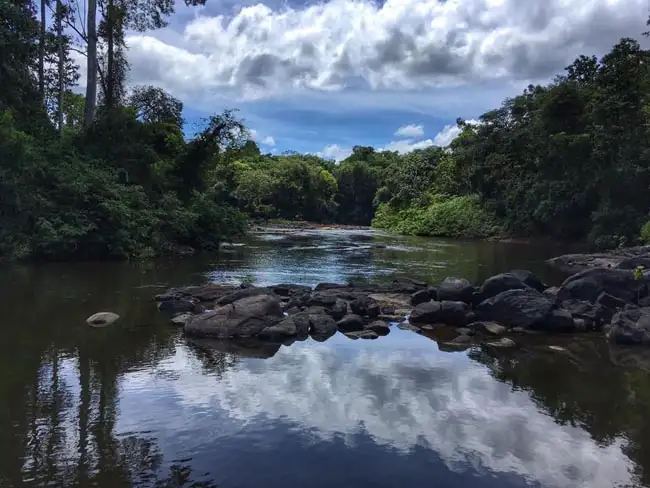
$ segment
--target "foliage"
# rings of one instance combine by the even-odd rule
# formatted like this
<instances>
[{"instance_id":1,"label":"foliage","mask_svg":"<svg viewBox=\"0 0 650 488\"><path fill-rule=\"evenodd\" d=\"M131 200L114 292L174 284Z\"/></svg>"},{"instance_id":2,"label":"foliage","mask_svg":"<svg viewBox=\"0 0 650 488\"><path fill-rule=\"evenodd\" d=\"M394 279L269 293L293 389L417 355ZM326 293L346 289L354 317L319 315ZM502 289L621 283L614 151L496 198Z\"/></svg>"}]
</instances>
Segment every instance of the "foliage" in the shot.
<instances>
[{"instance_id":1,"label":"foliage","mask_svg":"<svg viewBox=\"0 0 650 488\"><path fill-rule=\"evenodd\" d=\"M496 218L481 207L476 196L464 196L446 197L438 195L431 195L429 204L425 206L413 206L398 210L386 203L379 205L372 226L404 234L427 236L482 238L500 233Z\"/></svg>"}]
</instances>

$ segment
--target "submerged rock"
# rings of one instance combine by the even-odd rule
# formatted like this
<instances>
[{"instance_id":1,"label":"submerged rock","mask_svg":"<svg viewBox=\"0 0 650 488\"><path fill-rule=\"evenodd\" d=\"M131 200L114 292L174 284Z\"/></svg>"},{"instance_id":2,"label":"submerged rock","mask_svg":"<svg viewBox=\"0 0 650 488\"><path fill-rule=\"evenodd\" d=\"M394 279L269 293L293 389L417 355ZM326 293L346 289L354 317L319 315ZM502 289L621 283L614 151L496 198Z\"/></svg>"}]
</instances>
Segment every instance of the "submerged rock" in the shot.
<instances>
[{"instance_id":1,"label":"submerged rock","mask_svg":"<svg viewBox=\"0 0 650 488\"><path fill-rule=\"evenodd\" d=\"M92 315L86 319L87 324L93 327L104 327L113 324L121 317L117 314L112 312L99 312Z\"/></svg>"},{"instance_id":2,"label":"submerged rock","mask_svg":"<svg viewBox=\"0 0 650 488\"><path fill-rule=\"evenodd\" d=\"M337 323L338 329L344 332L358 331L364 329L364 322L362 317L356 314L352 314L346 316Z\"/></svg>"},{"instance_id":3,"label":"submerged rock","mask_svg":"<svg viewBox=\"0 0 650 488\"><path fill-rule=\"evenodd\" d=\"M362 330L360 331L354 331L345 333L345 336L351 339L377 339L379 335L375 332L370 330Z\"/></svg>"},{"instance_id":4,"label":"submerged rock","mask_svg":"<svg viewBox=\"0 0 650 488\"><path fill-rule=\"evenodd\" d=\"M650 346L650 308L638 308L621 311L617 313L613 318L611 323L606 330L606 335L610 341L620 345L641 345Z\"/></svg>"}]
</instances>

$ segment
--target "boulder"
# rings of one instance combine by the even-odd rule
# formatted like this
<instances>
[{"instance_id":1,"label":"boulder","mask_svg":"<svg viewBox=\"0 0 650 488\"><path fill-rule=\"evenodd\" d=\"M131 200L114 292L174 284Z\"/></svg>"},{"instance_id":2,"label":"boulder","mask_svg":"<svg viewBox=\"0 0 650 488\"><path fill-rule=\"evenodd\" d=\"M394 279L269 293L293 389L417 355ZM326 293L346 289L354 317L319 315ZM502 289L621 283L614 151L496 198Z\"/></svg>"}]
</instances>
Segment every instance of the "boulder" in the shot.
<instances>
[{"instance_id":1,"label":"boulder","mask_svg":"<svg viewBox=\"0 0 650 488\"><path fill-rule=\"evenodd\" d=\"M337 297L333 294L321 291L317 291L312 293L309 298L306 304L310 306L314 306L333 307L336 303Z\"/></svg>"},{"instance_id":2,"label":"boulder","mask_svg":"<svg viewBox=\"0 0 650 488\"><path fill-rule=\"evenodd\" d=\"M437 301L438 299L438 288L433 286L431 286L427 288L427 290L428 292L431 300Z\"/></svg>"},{"instance_id":3,"label":"boulder","mask_svg":"<svg viewBox=\"0 0 650 488\"><path fill-rule=\"evenodd\" d=\"M467 303L471 303L472 299L472 295L474 292L474 287L465 279L453 277L446 277L438 288L437 297L439 301L461 301Z\"/></svg>"},{"instance_id":4,"label":"boulder","mask_svg":"<svg viewBox=\"0 0 650 488\"><path fill-rule=\"evenodd\" d=\"M417 305L411 312L409 318L409 323L418 324L436 323L440 315L442 308L441 303L436 301L430 301Z\"/></svg>"},{"instance_id":5,"label":"boulder","mask_svg":"<svg viewBox=\"0 0 650 488\"><path fill-rule=\"evenodd\" d=\"M563 300L571 298L592 302L596 301L603 291L628 303L634 303L648 294L646 277L640 280L635 280L633 272L628 270L603 268L586 269L566 279L562 284L558 293L558 299Z\"/></svg>"},{"instance_id":6,"label":"boulder","mask_svg":"<svg viewBox=\"0 0 650 488\"><path fill-rule=\"evenodd\" d=\"M606 327L606 335L610 341L620 345L639 345L650 346L650 308L638 308L636 309L624 310L615 314L610 325Z\"/></svg>"},{"instance_id":7,"label":"boulder","mask_svg":"<svg viewBox=\"0 0 650 488\"><path fill-rule=\"evenodd\" d=\"M339 320L343 318L347 314L348 306L347 302L341 299L337 299L332 307L329 311L329 313L333 318L335 320Z\"/></svg>"},{"instance_id":8,"label":"boulder","mask_svg":"<svg viewBox=\"0 0 650 488\"><path fill-rule=\"evenodd\" d=\"M191 320L185 324L184 330L187 334L202 337L226 338L243 337L255 337L264 329L280 322L284 318L279 300L273 296L263 294L246 297L218 308L212 311L193 316Z\"/></svg>"},{"instance_id":9,"label":"boulder","mask_svg":"<svg viewBox=\"0 0 650 488\"><path fill-rule=\"evenodd\" d=\"M605 323L609 323L615 312L607 309L600 304L574 299L569 299L561 302L560 304L561 308L566 310L575 318L580 318L584 320L587 327L593 329L600 330Z\"/></svg>"},{"instance_id":10,"label":"boulder","mask_svg":"<svg viewBox=\"0 0 650 488\"><path fill-rule=\"evenodd\" d=\"M534 329L543 330L547 332L572 332L576 330L576 325L572 316L566 309L553 309L542 321L532 325Z\"/></svg>"},{"instance_id":11,"label":"boulder","mask_svg":"<svg viewBox=\"0 0 650 488\"><path fill-rule=\"evenodd\" d=\"M310 313L301 312L291 316L291 318L293 321L296 328L296 333L298 338L304 338L308 336L311 326Z\"/></svg>"},{"instance_id":12,"label":"boulder","mask_svg":"<svg viewBox=\"0 0 650 488\"><path fill-rule=\"evenodd\" d=\"M473 297L473 303L478 304L483 301L505 291L513 289L524 289L529 288L522 280L509 273L503 273L487 278Z\"/></svg>"},{"instance_id":13,"label":"boulder","mask_svg":"<svg viewBox=\"0 0 650 488\"><path fill-rule=\"evenodd\" d=\"M335 289L345 288L349 285L344 284L340 284L324 282L325 283L318 283L314 289L316 291L320 291L324 290Z\"/></svg>"},{"instance_id":14,"label":"boulder","mask_svg":"<svg viewBox=\"0 0 650 488\"><path fill-rule=\"evenodd\" d=\"M424 289L425 290L420 290L412 294L410 300L411 305L416 306L422 303L423 303L427 302L431 300L431 297L428 290Z\"/></svg>"},{"instance_id":15,"label":"boulder","mask_svg":"<svg viewBox=\"0 0 650 488\"><path fill-rule=\"evenodd\" d=\"M380 313L380 305L373 299L367 296L363 296L351 301L350 304L350 308L354 314L362 316L367 316L371 318L376 318Z\"/></svg>"},{"instance_id":16,"label":"boulder","mask_svg":"<svg viewBox=\"0 0 650 488\"><path fill-rule=\"evenodd\" d=\"M302 295L311 293L311 287L302 285L288 284L279 284L267 288L272 292L281 297L291 297L295 295Z\"/></svg>"},{"instance_id":17,"label":"boulder","mask_svg":"<svg viewBox=\"0 0 650 488\"><path fill-rule=\"evenodd\" d=\"M499 336L504 334L507 332L507 328L495 322L474 322L468 325L471 330L481 334L488 335L492 335Z\"/></svg>"},{"instance_id":18,"label":"boulder","mask_svg":"<svg viewBox=\"0 0 650 488\"><path fill-rule=\"evenodd\" d=\"M462 327L467 325L470 321L471 311L469 307L465 302L459 301L441 301L441 307L440 318L438 321L447 325Z\"/></svg>"},{"instance_id":19,"label":"boulder","mask_svg":"<svg viewBox=\"0 0 650 488\"><path fill-rule=\"evenodd\" d=\"M526 270L513 270L508 273L521 281L528 286L541 292L543 292L549 287L544 283L542 282L540 278L530 271Z\"/></svg>"},{"instance_id":20,"label":"boulder","mask_svg":"<svg viewBox=\"0 0 650 488\"><path fill-rule=\"evenodd\" d=\"M177 315L182 313L191 312L195 311L196 304L194 300L187 298L189 299L174 299L162 301L158 303L158 311L166 313L172 315Z\"/></svg>"},{"instance_id":21,"label":"boulder","mask_svg":"<svg viewBox=\"0 0 650 488\"><path fill-rule=\"evenodd\" d=\"M650 256L646 255L644 256L638 256L626 258L621 261L617 266L618 269L633 270L640 266L646 269L650 269Z\"/></svg>"},{"instance_id":22,"label":"boulder","mask_svg":"<svg viewBox=\"0 0 650 488\"><path fill-rule=\"evenodd\" d=\"M277 324L264 328L259 334L259 338L267 340L281 341L297 335L297 328L295 322L291 317L288 317Z\"/></svg>"},{"instance_id":23,"label":"boulder","mask_svg":"<svg viewBox=\"0 0 650 488\"><path fill-rule=\"evenodd\" d=\"M112 312L99 312L92 315L86 319L87 324L93 327L104 327L112 324L117 321L121 317L117 314Z\"/></svg>"},{"instance_id":24,"label":"boulder","mask_svg":"<svg viewBox=\"0 0 650 488\"><path fill-rule=\"evenodd\" d=\"M272 292L265 288L248 287L234 291L223 296L216 300L216 305L219 306L227 305L242 299L255 296L268 295L272 295Z\"/></svg>"},{"instance_id":25,"label":"boulder","mask_svg":"<svg viewBox=\"0 0 650 488\"><path fill-rule=\"evenodd\" d=\"M376 320L367 325L364 325L364 330L370 330L374 332L380 336L387 336L390 332L390 327L388 323L382 320Z\"/></svg>"},{"instance_id":26,"label":"boulder","mask_svg":"<svg viewBox=\"0 0 650 488\"><path fill-rule=\"evenodd\" d=\"M336 324L339 330L346 332L362 330L364 329L364 322L362 317L356 314L352 314L344 317L340 320Z\"/></svg>"},{"instance_id":27,"label":"boulder","mask_svg":"<svg viewBox=\"0 0 650 488\"><path fill-rule=\"evenodd\" d=\"M503 292L482 302L476 307L476 311L482 320L495 321L508 327L516 327L518 326L528 328L542 321L549 313L553 306L553 302L541 293L531 288L525 289L516 289Z\"/></svg>"},{"instance_id":28,"label":"boulder","mask_svg":"<svg viewBox=\"0 0 650 488\"><path fill-rule=\"evenodd\" d=\"M337 332L337 324L331 316L323 313L323 314L309 314L310 324L310 336L315 340L321 342L326 340Z\"/></svg>"}]
</instances>

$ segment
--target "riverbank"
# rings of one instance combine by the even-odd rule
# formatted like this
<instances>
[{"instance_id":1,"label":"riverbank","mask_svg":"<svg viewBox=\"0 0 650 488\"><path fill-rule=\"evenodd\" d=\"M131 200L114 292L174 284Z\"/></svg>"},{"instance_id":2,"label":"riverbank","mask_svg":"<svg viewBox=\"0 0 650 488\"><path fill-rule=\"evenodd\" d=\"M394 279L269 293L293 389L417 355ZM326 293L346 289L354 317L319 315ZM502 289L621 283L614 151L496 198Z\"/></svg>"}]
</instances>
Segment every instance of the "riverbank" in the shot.
<instances>
[{"instance_id":1,"label":"riverbank","mask_svg":"<svg viewBox=\"0 0 650 488\"><path fill-rule=\"evenodd\" d=\"M568 277L559 287L548 287L531 271L517 270L492 276L477 287L464 278L448 277L435 287L413 279L400 279L385 283L351 282L347 284L321 283L314 287L292 284L280 284L263 287L218 284L174 289L155 297L160 311L169 314L173 323L182 327L188 336L220 340L258 340L285 343L308 338L323 342L339 331L351 339L373 339L389 334L392 325L420 333L439 335L444 347L463 349L479 344L499 348L517 347L516 336L522 334L560 334L603 333L613 343L624 345L650 345L650 330L645 324L650 322L649 273L638 277L630 270L593 268Z\"/></svg>"}]
</instances>

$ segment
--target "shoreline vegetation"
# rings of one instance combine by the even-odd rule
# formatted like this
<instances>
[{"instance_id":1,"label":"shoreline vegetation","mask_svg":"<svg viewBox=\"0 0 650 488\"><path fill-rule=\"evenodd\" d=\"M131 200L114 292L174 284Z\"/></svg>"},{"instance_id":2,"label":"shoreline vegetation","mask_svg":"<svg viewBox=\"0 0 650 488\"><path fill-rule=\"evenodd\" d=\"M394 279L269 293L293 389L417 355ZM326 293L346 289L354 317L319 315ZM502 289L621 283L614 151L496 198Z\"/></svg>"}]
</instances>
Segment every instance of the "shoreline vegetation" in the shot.
<instances>
[{"instance_id":1,"label":"shoreline vegetation","mask_svg":"<svg viewBox=\"0 0 650 488\"><path fill-rule=\"evenodd\" d=\"M348 158L336 163L308 153L263 154L234 109L205 118L199 132L187 138L182 102L157 86L127 86L128 63L122 39L131 11L122 12L124 23L103 11L98 42L102 55L97 58L97 46L86 46L90 67L84 73L74 62L72 40L61 33L59 22L74 23L77 15L63 3L53 26L38 21L32 0L0 4L0 38L10 51L0 69L0 261L25 260L143 259L169 253L182 255L218 249L220 243L240 239L254 222L271 221L338 228L372 227L402 234L456 238L527 239L543 238L559 242L585 242L594 249L618 248L650 241L650 109L650 53L632 38L621 39L603 58L580 56L548 85L531 86L473 121L457 120L458 136L445 148L433 146L403 154L356 145ZM152 13L151 28L161 27L170 11ZM82 75L90 85L85 97L73 89Z\"/></svg>"}]
</instances>

